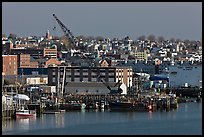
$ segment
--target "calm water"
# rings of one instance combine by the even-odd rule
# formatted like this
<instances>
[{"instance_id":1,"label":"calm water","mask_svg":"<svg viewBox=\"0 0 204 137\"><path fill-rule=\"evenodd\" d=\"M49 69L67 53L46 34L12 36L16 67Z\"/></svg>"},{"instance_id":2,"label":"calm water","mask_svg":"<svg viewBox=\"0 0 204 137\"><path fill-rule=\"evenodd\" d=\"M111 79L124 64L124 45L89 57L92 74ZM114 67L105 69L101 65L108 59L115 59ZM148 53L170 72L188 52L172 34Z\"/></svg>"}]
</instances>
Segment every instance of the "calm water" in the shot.
<instances>
[{"instance_id":1,"label":"calm water","mask_svg":"<svg viewBox=\"0 0 204 137\"><path fill-rule=\"evenodd\" d=\"M156 135L202 135L202 103L190 102L192 103L184 103L179 104L179 108L168 112L161 111L153 112L121 112L97 111L67 112L63 114L45 114L35 119L27 119L4 121L2 123L2 134L4 135L8 134L35 135L82 135Z\"/></svg>"}]
</instances>

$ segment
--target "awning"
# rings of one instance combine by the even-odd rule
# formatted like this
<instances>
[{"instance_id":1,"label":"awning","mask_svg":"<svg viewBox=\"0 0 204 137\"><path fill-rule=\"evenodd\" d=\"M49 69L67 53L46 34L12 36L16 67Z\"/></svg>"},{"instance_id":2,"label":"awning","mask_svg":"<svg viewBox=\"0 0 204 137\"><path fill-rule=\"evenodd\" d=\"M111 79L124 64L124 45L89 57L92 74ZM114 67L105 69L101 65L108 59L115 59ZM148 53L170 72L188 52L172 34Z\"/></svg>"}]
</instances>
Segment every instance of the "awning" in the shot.
<instances>
[{"instance_id":1,"label":"awning","mask_svg":"<svg viewBox=\"0 0 204 137\"><path fill-rule=\"evenodd\" d=\"M30 99L27 95L23 94L19 94L15 95L13 99L22 100L30 100Z\"/></svg>"}]
</instances>

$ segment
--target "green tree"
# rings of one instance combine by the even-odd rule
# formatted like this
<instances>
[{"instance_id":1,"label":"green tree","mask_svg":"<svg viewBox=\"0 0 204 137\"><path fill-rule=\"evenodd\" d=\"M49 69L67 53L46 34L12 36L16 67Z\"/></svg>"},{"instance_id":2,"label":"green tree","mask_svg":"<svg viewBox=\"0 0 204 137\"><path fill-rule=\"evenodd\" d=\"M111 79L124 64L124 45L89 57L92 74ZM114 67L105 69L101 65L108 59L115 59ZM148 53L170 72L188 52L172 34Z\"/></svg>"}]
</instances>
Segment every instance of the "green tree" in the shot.
<instances>
[{"instance_id":1,"label":"green tree","mask_svg":"<svg viewBox=\"0 0 204 137\"><path fill-rule=\"evenodd\" d=\"M9 81L5 79L4 81L4 85L9 85L11 83Z\"/></svg>"}]
</instances>

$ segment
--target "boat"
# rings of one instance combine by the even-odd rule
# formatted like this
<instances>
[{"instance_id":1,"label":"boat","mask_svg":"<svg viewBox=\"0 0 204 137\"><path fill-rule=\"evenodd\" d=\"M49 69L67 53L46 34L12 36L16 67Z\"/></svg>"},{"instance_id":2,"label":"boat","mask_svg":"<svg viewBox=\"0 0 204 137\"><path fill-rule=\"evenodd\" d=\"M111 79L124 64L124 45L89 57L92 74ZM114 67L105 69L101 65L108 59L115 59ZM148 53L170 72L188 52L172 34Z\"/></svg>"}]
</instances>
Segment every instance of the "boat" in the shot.
<instances>
[{"instance_id":1,"label":"boat","mask_svg":"<svg viewBox=\"0 0 204 137\"><path fill-rule=\"evenodd\" d=\"M59 109L69 111L77 110L81 110L82 108L82 104L80 102L74 101L70 101L65 103L60 104Z\"/></svg>"},{"instance_id":2,"label":"boat","mask_svg":"<svg viewBox=\"0 0 204 137\"><path fill-rule=\"evenodd\" d=\"M133 110L133 103L127 102L123 102L116 101L112 102L109 102L109 107L110 111L124 111L127 110L125 111L129 110Z\"/></svg>"},{"instance_id":3,"label":"boat","mask_svg":"<svg viewBox=\"0 0 204 137\"><path fill-rule=\"evenodd\" d=\"M149 104L144 102L127 102L116 101L112 102L109 102L109 107L110 111L150 111L155 110L155 108L154 104L152 105Z\"/></svg>"},{"instance_id":4,"label":"boat","mask_svg":"<svg viewBox=\"0 0 204 137\"><path fill-rule=\"evenodd\" d=\"M15 117L18 118L35 118L36 116L36 108L35 110L31 110L27 108L29 107L26 105L26 101L30 100L30 99L27 95L23 94L16 94L13 98L15 101L17 106L16 109L18 110L15 110Z\"/></svg>"},{"instance_id":5,"label":"boat","mask_svg":"<svg viewBox=\"0 0 204 137\"><path fill-rule=\"evenodd\" d=\"M31 118L36 117L36 111L34 110L21 109L23 110L18 110L15 112L16 118Z\"/></svg>"}]
</instances>

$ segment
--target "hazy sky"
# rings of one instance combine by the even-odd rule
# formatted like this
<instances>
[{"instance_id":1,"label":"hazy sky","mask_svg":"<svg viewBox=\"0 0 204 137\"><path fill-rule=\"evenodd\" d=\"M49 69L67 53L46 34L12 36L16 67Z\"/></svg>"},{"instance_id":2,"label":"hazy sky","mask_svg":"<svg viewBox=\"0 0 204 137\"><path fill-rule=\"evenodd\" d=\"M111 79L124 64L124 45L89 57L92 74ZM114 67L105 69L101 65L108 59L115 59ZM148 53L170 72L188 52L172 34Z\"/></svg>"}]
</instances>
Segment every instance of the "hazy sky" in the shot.
<instances>
[{"instance_id":1,"label":"hazy sky","mask_svg":"<svg viewBox=\"0 0 204 137\"><path fill-rule=\"evenodd\" d=\"M180 2L182 3L174 2L125 2L94 2L42 2L2 2L2 33L6 33L7 37L10 33L14 33L18 36L43 36L48 29L54 35L62 36L63 32L52 16L54 12L56 15L75 36L81 35L90 36L100 36L112 38L123 38L127 36L134 40L143 35L147 36L153 34L156 36L164 36L165 39L175 38L194 40L201 40L202 34L202 2ZM55 24L57 28L55 32L51 31Z\"/></svg>"}]
</instances>

